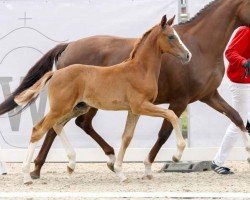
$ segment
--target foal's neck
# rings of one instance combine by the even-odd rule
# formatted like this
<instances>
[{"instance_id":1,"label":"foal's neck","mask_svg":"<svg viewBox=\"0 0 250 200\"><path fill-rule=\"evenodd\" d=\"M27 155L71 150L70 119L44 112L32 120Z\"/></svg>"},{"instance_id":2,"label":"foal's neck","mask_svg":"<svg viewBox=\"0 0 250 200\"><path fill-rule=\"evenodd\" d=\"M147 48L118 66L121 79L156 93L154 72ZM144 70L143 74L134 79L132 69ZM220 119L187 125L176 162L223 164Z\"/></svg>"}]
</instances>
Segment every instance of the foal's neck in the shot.
<instances>
[{"instance_id":1,"label":"foal's neck","mask_svg":"<svg viewBox=\"0 0 250 200\"><path fill-rule=\"evenodd\" d=\"M140 47L139 47L135 56L133 59L133 62L136 63L136 67L145 72L155 76L158 78L160 73L161 61L162 52L161 51L158 44L157 43L157 36L153 36L149 35Z\"/></svg>"}]
</instances>

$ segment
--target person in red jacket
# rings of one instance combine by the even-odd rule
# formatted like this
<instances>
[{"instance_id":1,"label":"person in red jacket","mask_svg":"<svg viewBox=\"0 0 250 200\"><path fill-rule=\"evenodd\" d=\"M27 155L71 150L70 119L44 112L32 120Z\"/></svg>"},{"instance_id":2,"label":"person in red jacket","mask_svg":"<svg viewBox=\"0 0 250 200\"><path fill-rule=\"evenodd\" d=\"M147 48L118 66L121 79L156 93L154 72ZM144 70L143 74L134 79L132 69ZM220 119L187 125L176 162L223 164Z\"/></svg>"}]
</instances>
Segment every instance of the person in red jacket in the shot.
<instances>
[{"instance_id":1,"label":"person in red jacket","mask_svg":"<svg viewBox=\"0 0 250 200\"><path fill-rule=\"evenodd\" d=\"M229 65L227 71L227 75L231 81L230 88L231 93L232 91L232 104L234 108L238 111L243 120L245 124L247 123L248 115L250 111L250 27L244 27L240 27L225 53L226 57L229 61ZM219 174L234 174L229 168L223 166L231 151L238 138L240 137L241 133L240 129L232 122L227 129L226 133L224 137L221 145L213 161L211 166L212 170Z\"/></svg>"}]
</instances>

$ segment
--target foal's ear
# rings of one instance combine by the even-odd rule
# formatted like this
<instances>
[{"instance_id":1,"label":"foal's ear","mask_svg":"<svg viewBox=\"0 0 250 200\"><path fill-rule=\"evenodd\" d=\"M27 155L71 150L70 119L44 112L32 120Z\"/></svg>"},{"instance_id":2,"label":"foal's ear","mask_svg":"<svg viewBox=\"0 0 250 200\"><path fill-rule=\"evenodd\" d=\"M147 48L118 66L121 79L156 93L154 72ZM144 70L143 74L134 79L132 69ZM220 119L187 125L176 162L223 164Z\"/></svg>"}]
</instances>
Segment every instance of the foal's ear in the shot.
<instances>
[{"instance_id":1,"label":"foal's ear","mask_svg":"<svg viewBox=\"0 0 250 200\"><path fill-rule=\"evenodd\" d=\"M167 21L167 23L170 27L172 25L175 19L175 14L171 19Z\"/></svg>"},{"instance_id":2,"label":"foal's ear","mask_svg":"<svg viewBox=\"0 0 250 200\"><path fill-rule=\"evenodd\" d=\"M164 30L165 26L166 28L167 18L165 14L162 18L161 22L161 26Z\"/></svg>"}]
</instances>

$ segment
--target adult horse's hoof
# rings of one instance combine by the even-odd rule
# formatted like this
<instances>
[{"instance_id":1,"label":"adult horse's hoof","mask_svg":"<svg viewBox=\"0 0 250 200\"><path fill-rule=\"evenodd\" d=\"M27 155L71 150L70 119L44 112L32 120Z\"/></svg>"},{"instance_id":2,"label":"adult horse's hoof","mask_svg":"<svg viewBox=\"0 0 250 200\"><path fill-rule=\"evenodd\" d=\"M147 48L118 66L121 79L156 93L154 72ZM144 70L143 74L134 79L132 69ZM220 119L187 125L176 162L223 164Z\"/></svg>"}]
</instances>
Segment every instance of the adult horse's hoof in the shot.
<instances>
[{"instance_id":1,"label":"adult horse's hoof","mask_svg":"<svg viewBox=\"0 0 250 200\"><path fill-rule=\"evenodd\" d=\"M250 165L250 156L247 160Z\"/></svg>"},{"instance_id":2,"label":"adult horse's hoof","mask_svg":"<svg viewBox=\"0 0 250 200\"><path fill-rule=\"evenodd\" d=\"M72 174L74 171L74 169L73 169L68 166L67 165L67 170L68 174Z\"/></svg>"},{"instance_id":3,"label":"adult horse's hoof","mask_svg":"<svg viewBox=\"0 0 250 200\"><path fill-rule=\"evenodd\" d=\"M31 172L30 175L32 179L39 179L40 177L40 172L39 172L35 170Z\"/></svg>"},{"instance_id":4,"label":"adult horse's hoof","mask_svg":"<svg viewBox=\"0 0 250 200\"><path fill-rule=\"evenodd\" d=\"M178 162L181 160L175 156L173 156L172 159L172 161L177 163Z\"/></svg>"},{"instance_id":5,"label":"adult horse's hoof","mask_svg":"<svg viewBox=\"0 0 250 200\"><path fill-rule=\"evenodd\" d=\"M114 165L114 164L116 160L116 158L114 154L110 154L109 156L108 154L109 160L108 162L107 160L107 165L109 169L113 172L115 172Z\"/></svg>"},{"instance_id":6,"label":"adult horse's hoof","mask_svg":"<svg viewBox=\"0 0 250 200\"><path fill-rule=\"evenodd\" d=\"M113 172L115 172L114 168L114 164L115 163L107 162L107 167Z\"/></svg>"}]
</instances>

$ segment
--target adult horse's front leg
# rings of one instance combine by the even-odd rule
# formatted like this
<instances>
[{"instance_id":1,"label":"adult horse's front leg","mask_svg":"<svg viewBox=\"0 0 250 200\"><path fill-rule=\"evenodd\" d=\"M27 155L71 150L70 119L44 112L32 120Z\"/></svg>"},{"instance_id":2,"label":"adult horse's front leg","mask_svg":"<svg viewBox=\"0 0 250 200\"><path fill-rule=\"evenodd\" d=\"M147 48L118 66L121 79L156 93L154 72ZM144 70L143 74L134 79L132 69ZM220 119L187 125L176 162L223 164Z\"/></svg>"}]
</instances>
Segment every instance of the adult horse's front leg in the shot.
<instances>
[{"instance_id":1,"label":"adult horse's front leg","mask_svg":"<svg viewBox=\"0 0 250 200\"><path fill-rule=\"evenodd\" d=\"M238 112L225 101L220 95L217 90L211 95L201 100L201 101L205 103L219 112L227 116L235 125L239 127L242 133L242 135L243 141L246 149L250 154L250 137L242 119Z\"/></svg>"},{"instance_id":2,"label":"adult horse's front leg","mask_svg":"<svg viewBox=\"0 0 250 200\"><path fill-rule=\"evenodd\" d=\"M127 148L131 141L133 137L134 131L139 118L139 115L136 115L134 114L130 111L128 111L128 114L125 128L124 132L122 136L122 141L121 145L114 168L115 173L119 176L121 182L123 182L127 180L127 179L123 173L122 169L122 165L125 153Z\"/></svg>"},{"instance_id":3,"label":"adult horse's front leg","mask_svg":"<svg viewBox=\"0 0 250 200\"><path fill-rule=\"evenodd\" d=\"M86 134L87 134L96 141L103 150L105 154L109 157L109 161L107 163L108 168L112 171L114 171L114 167L115 157L114 148L109 145L94 129L92 125L92 121L98 110L99 109L93 108L91 108L87 114L77 117L75 121L76 125L86 132Z\"/></svg>"},{"instance_id":4,"label":"adult horse's front leg","mask_svg":"<svg viewBox=\"0 0 250 200\"><path fill-rule=\"evenodd\" d=\"M150 179L152 178L152 174L151 167L154 160L158 152L163 144L164 144L171 133L174 126L174 128L176 136L177 148L177 152L173 157L174 160L178 161L180 160L186 144L179 127L179 123L178 118L184 110L185 109L187 104L183 105L182 109L176 110L178 109L172 109L175 107L171 106L170 105L170 109L164 109L157 106L149 102L145 102L140 106L136 107L134 111L133 112L143 115L153 116L157 117L161 117L165 118L163 126L159 134L158 139L154 146L147 157L144 162L145 166L145 173L143 177ZM166 123L169 121L171 123Z\"/></svg>"}]
</instances>

